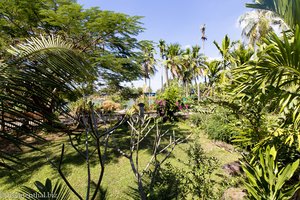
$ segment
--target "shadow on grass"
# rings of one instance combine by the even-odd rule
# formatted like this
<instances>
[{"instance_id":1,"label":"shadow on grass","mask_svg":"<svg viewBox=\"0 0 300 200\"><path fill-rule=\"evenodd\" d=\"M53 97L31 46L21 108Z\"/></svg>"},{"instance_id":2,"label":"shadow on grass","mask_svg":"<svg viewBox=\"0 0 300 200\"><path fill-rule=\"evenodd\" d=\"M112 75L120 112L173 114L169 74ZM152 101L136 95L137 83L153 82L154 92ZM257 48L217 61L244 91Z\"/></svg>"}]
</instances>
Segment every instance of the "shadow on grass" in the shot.
<instances>
[{"instance_id":1,"label":"shadow on grass","mask_svg":"<svg viewBox=\"0 0 300 200\"><path fill-rule=\"evenodd\" d=\"M130 150L130 132L129 125L125 124L114 132L110 141L108 150L107 152L106 163L110 163L110 162L114 163L119 161L118 160L121 155L116 149L118 148L122 150L124 152L129 154ZM158 127L159 131L163 133L167 132L167 134L162 138L161 143L159 150L163 149L166 145L168 145L170 140L170 136L173 136L173 131L174 131L176 139L181 138L179 139L183 140L190 134L190 130L187 128L181 127L178 122L174 122L172 123L160 123ZM156 132L157 130L155 125L153 128L147 136L140 144L139 148L142 152L142 150L146 150L147 153L152 154L154 142L156 136ZM188 140L183 141L183 143L189 142L188 141Z\"/></svg>"},{"instance_id":2,"label":"shadow on grass","mask_svg":"<svg viewBox=\"0 0 300 200\"><path fill-rule=\"evenodd\" d=\"M29 181L40 168L50 164L49 159L57 166L59 162L62 144L65 143L66 147L63 161L62 170L65 174L67 176L73 173L74 167L85 165L85 159L76 152L69 142L67 137L63 137L58 141L54 141L46 143L38 144L38 147L43 151L29 150L19 153L16 156L20 157L22 163L26 163L27 166L14 165L18 172L0 169L0 177L2 184L6 184L6 188L12 189L12 188L23 184ZM116 149L117 147L123 151L128 153L130 148L130 130L128 125L126 123L114 131L114 132L109 140L109 147L105 155L105 164L112 163L117 163L121 155ZM174 129L177 138L179 137L183 139L187 137L190 133L188 129L180 126L176 123L165 123L163 124L159 124L159 130L162 132L169 130L161 142L161 146L163 147L169 143L169 136L171 136ZM147 153L151 154L156 133L156 127L154 127L147 137L140 143L140 150L146 150ZM91 167L99 164L99 160L97 157L97 153L93 141L90 144ZM57 169L51 167L49 169L54 171L48 174L54 174L52 178L56 178L59 176L57 172ZM80 148L84 153L84 147L82 143ZM103 155L104 151L103 144L101 150ZM39 176L34 179L38 180Z\"/></svg>"}]
</instances>

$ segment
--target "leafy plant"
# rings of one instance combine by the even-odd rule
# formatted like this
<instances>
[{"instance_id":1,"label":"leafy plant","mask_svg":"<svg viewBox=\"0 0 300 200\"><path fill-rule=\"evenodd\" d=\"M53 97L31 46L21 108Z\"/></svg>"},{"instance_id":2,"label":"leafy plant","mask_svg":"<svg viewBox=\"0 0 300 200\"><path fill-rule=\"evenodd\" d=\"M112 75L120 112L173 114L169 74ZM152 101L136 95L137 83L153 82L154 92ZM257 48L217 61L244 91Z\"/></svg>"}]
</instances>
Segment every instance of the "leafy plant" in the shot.
<instances>
[{"instance_id":1,"label":"leafy plant","mask_svg":"<svg viewBox=\"0 0 300 200\"><path fill-rule=\"evenodd\" d=\"M219 165L217 159L213 157L209 157L205 155L205 153L200 144L195 143L195 144L189 147L188 154L189 158L190 158L186 164L189 168L189 170L184 172L185 186L186 194L190 193L193 197L193 199L218 199L221 197L218 197L215 188L216 183L212 177L213 172L217 169Z\"/></svg>"},{"instance_id":2,"label":"leafy plant","mask_svg":"<svg viewBox=\"0 0 300 200\"><path fill-rule=\"evenodd\" d=\"M70 192L67 187L63 186L61 183L57 182L56 182L54 186L52 186L52 182L51 180L47 178L44 184L38 181L34 181L36 182L34 183L37 189L37 190L31 188L26 186L22 187L21 192L22 196L27 200L54 200L52 199L59 200L66 200L70 199Z\"/></svg>"},{"instance_id":3,"label":"leafy plant","mask_svg":"<svg viewBox=\"0 0 300 200\"><path fill-rule=\"evenodd\" d=\"M288 164L280 169L278 166L277 157L278 151L273 147L268 146L264 152L261 150L259 154L259 158L258 162L253 163L249 162L243 162L242 167L247 177L247 179L244 184L249 194L249 199L262 200L274 200L291 199L296 191L300 188L300 183L290 184L289 183L295 172L298 169L300 160L299 159L292 163Z\"/></svg>"},{"instance_id":4,"label":"leafy plant","mask_svg":"<svg viewBox=\"0 0 300 200\"><path fill-rule=\"evenodd\" d=\"M237 121L237 120L233 114L227 109L222 107L218 107L211 113L206 113L206 112L195 114L191 116L191 121L197 125L197 124L203 129L210 139L223 141L229 143L231 143L232 138L238 133L234 127L234 126Z\"/></svg>"},{"instance_id":5,"label":"leafy plant","mask_svg":"<svg viewBox=\"0 0 300 200\"><path fill-rule=\"evenodd\" d=\"M159 170L155 174L150 171L148 172L144 178L144 189L148 200L164 200L181 199L184 194L183 176L181 171L174 167L169 163L166 163L166 164L159 168ZM131 191L129 194L129 196L135 199L140 199L140 197L138 189L131 187ZM151 183L151 178L152 180L154 175L155 182Z\"/></svg>"},{"instance_id":6,"label":"leafy plant","mask_svg":"<svg viewBox=\"0 0 300 200\"><path fill-rule=\"evenodd\" d=\"M179 111L179 105L181 105L181 103L183 95L183 91L178 85L176 82L171 82L170 86L169 86L161 93L157 96L156 108L161 117L163 117L164 121L168 120L168 119L172 121L176 119L174 115L176 113L175 112Z\"/></svg>"}]
</instances>

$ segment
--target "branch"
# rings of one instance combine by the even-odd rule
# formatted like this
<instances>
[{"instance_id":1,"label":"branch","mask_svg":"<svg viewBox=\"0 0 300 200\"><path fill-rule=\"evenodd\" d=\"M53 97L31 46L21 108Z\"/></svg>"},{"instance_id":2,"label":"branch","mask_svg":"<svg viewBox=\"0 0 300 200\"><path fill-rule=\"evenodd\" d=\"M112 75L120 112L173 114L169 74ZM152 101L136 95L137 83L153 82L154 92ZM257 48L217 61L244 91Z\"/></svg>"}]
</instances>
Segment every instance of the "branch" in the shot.
<instances>
[{"instance_id":1,"label":"branch","mask_svg":"<svg viewBox=\"0 0 300 200\"><path fill-rule=\"evenodd\" d=\"M61 169L63 159L64 153L64 144L63 144L61 152L60 160L58 168L58 171L60 175L66 184L73 193L81 200L83 200L83 199L76 191L71 185L64 175Z\"/></svg>"}]
</instances>

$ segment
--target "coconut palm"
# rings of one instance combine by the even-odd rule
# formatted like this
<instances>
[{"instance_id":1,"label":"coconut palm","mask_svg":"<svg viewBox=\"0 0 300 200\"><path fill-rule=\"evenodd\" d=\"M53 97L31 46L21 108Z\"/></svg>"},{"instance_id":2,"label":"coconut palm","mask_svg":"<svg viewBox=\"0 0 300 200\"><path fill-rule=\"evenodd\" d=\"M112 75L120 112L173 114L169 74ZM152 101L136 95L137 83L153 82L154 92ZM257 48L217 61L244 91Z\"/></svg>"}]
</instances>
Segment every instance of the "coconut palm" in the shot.
<instances>
[{"instance_id":1,"label":"coconut palm","mask_svg":"<svg viewBox=\"0 0 300 200\"><path fill-rule=\"evenodd\" d=\"M300 26L300 17L299 19L300 13L300 1L298 0L255 0L255 3L246 4L246 7L251 8L257 9L268 10L273 12L283 19L283 20L291 29L295 29L296 25Z\"/></svg>"},{"instance_id":2,"label":"coconut palm","mask_svg":"<svg viewBox=\"0 0 300 200\"><path fill-rule=\"evenodd\" d=\"M146 79L150 79L150 76L155 74L156 69L155 66L155 61L154 57L155 51L153 44L149 41L142 41L141 43L142 47L143 55L142 69L145 82L145 86L147 84L146 81Z\"/></svg>"},{"instance_id":3,"label":"coconut palm","mask_svg":"<svg viewBox=\"0 0 300 200\"><path fill-rule=\"evenodd\" d=\"M170 70L173 77L174 78L179 76L181 71L181 56L183 52L181 48L181 45L177 43L172 44L168 45L167 50L167 54L166 52L167 57L166 64L169 70Z\"/></svg>"},{"instance_id":4,"label":"coconut palm","mask_svg":"<svg viewBox=\"0 0 300 200\"><path fill-rule=\"evenodd\" d=\"M262 38L266 37L267 34L274 31L274 26L279 25L280 30L285 30L287 29L287 25L285 24L283 20L276 16L274 12L269 11L265 10L256 10L248 12L247 12L241 16L240 17L238 21L242 29L242 34L249 42L249 46L254 47L255 47L256 43L258 42L262 42Z\"/></svg>"},{"instance_id":5,"label":"coconut palm","mask_svg":"<svg viewBox=\"0 0 300 200\"><path fill-rule=\"evenodd\" d=\"M156 70L155 65L156 60L155 62L154 56L155 52L153 44L149 41L142 41L141 43L143 52L143 56L142 69L144 77L145 83L145 88L147 88L147 79L149 80L148 84L149 102L149 106L150 104L150 95L151 81L150 76L154 75Z\"/></svg>"},{"instance_id":6,"label":"coconut palm","mask_svg":"<svg viewBox=\"0 0 300 200\"><path fill-rule=\"evenodd\" d=\"M180 80L182 80L182 83L185 88L185 92L187 97L188 95L188 87L189 83L191 83L194 76L194 66L195 64L193 58L192 50L189 48L187 48L183 53L181 58L181 62L180 67L181 65L181 70L178 71L177 75Z\"/></svg>"},{"instance_id":7,"label":"coconut palm","mask_svg":"<svg viewBox=\"0 0 300 200\"><path fill-rule=\"evenodd\" d=\"M166 49L167 47L165 41L161 39L160 41L159 39L159 45L158 45L160 53L160 57L162 60L163 62L166 58ZM167 86L168 86L169 82L168 71L168 69L166 65L164 65L165 74L165 78ZM162 86L162 90L163 88L163 75L161 75L162 77L161 76Z\"/></svg>"},{"instance_id":8,"label":"coconut palm","mask_svg":"<svg viewBox=\"0 0 300 200\"><path fill-rule=\"evenodd\" d=\"M197 82L199 82L200 76L204 76L203 72L204 58L202 54L200 52L200 48L197 44L196 46L192 46L192 53L193 71L193 78L195 82L195 85L197 85L197 89L198 103L200 100L200 84Z\"/></svg>"}]
</instances>

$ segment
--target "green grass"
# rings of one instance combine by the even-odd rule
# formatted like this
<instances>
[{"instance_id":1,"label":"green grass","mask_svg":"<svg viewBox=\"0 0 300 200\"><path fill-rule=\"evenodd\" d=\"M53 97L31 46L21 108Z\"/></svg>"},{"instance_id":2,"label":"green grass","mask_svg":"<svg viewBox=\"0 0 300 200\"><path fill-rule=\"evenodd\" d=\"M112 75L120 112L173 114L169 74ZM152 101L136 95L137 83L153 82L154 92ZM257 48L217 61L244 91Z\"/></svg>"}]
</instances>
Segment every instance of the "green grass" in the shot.
<instances>
[{"instance_id":1,"label":"green grass","mask_svg":"<svg viewBox=\"0 0 300 200\"><path fill-rule=\"evenodd\" d=\"M62 143L66 143L65 157L64 159L63 170L67 175L68 179L74 188L83 196L85 195L87 176L86 166L84 160L81 159L72 148L66 137L61 137L51 143L40 145L43 152L31 151L18 155L31 166L25 168L19 167L20 173L5 171L0 171L0 192L11 193L15 193L24 185L32 187L35 180L43 182L48 178L55 180L61 179L56 169L50 165L47 159L47 155L57 163L60 153ZM183 143L178 145L175 149L172 156L169 160L173 166L180 168L185 166L177 160L187 161L188 159L186 152L189 146L193 141L198 140L201 145L208 155L216 157L219 161L221 165L237 160L239 157L239 153L230 153L218 147L201 132L203 131L192 128L187 122L179 122L175 124L167 124L165 129L171 129L176 130L176 134L180 136L186 136L193 132L193 135L190 139L189 143ZM105 168L105 172L102 186L108 190L108 199L118 200L119 199L130 199L127 194L129 186L136 187L135 178L130 166L129 160L127 158L120 156L116 151L109 151L110 156ZM140 153L140 164L143 168L150 158L150 154L149 147L152 141L145 141ZM94 182L96 181L99 173L99 165L96 163L92 163L91 170ZM123 136L118 138L118 142L122 142L121 146L126 146L127 139ZM218 173L223 173L221 167Z\"/></svg>"}]
</instances>

